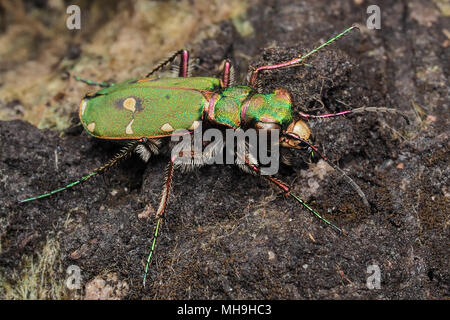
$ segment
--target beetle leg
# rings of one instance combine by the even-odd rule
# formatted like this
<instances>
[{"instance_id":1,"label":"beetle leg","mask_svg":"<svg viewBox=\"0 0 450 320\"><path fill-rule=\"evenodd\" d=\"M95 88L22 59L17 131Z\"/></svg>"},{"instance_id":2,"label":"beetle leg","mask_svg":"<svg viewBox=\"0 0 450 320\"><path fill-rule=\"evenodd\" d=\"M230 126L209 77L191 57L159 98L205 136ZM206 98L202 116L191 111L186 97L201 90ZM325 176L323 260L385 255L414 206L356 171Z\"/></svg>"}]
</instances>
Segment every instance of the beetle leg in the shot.
<instances>
[{"instance_id":1,"label":"beetle leg","mask_svg":"<svg viewBox=\"0 0 450 320\"><path fill-rule=\"evenodd\" d=\"M315 53L324 47L330 44L335 41L341 37L345 34L354 29L358 27L352 26L334 37L330 39L326 42L317 47L308 53L304 55L285 62L280 63L278 64L261 66L252 71L250 76L249 85L255 89L257 85L257 77L259 72L265 70L274 70L289 67L301 65L306 58Z\"/></svg>"},{"instance_id":2,"label":"beetle leg","mask_svg":"<svg viewBox=\"0 0 450 320\"><path fill-rule=\"evenodd\" d=\"M290 187L289 187L283 182L271 176L266 175L262 175L259 166L255 164L246 163L246 165L250 171L259 176L267 180L280 189L284 192L286 196L290 196L291 197L301 204L318 218L324 222L328 225L341 232L343 231L338 227L323 217L317 212L312 208L297 195L292 192Z\"/></svg>"},{"instance_id":3,"label":"beetle leg","mask_svg":"<svg viewBox=\"0 0 450 320\"><path fill-rule=\"evenodd\" d=\"M182 50L180 59L179 72L179 77L188 77L189 75L189 52L186 50Z\"/></svg>"},{"instance_id":4,"label":"beetle leg","mask_svg":"<svg viewBox=\"0 0 450 320\"><path fill-rule=\"evenodd\" d=\"M286 138L287 137L298 141L307 145L312 154L313 150L315 152L326 162L334 169L339 172L342 176L353 188L358 194L367 208L370 208L370 205L364 193L358 185L340 168L331 161L323 154L319 151L317 147L312 144L308 141L295 135L296 134L288 133L289 132L285 133Z\"/></svg>"},{"instance_id":5,"label":"beetle leg","mask_svg":"<svg viewBox=\"0 0 450 320\"><path fill-rule=\"evenodd\" d=\"M195 143L193 142L190 150L180 152L180 158L178 159L181 163L176 163L178 169L178 166L184 172L188 172L200 167L210 164L214 163L216 155L220 156L223 149L224 143L220 140L210 142L203 142L202 151L200 152L195 151Z\"/></svg>"},{"instance_id":6,"label":"beetle leg","mask_svg":"<svg viewBox=\"0 0 450 320\"><path fill-rule=\"evenodd\" d=\"M156 155L159 154L159 148L161 144L161 139L153 139L143 138L143 142L137 146L135 150L136 152L144 162L148 162L149 159L152 154Z\"/></svg>"},{"instance_id":7,"label":"beetle leg","mask_svg":"<svg viewBox=\"0 0 450 320\"><path fill-rule=\"evenodd\" d=\"M163 188L159 207L156 213L156 217L159 218L165 216L165 212L166 210L169 197L170 191L172 184L174 169L174 161L176 157L173 157L170 161L166 169L166 175L165 182Z\"/></svg>"},{"instance_id":8,"label":"beetle leg","mask_svg":"<svg viewBox=\"0 0 450 320\"><path fill-rule=\"evenodd\" d=\"M149 253L144 271L143 286L145 287L146 280L148 272L149 267L151 262L151 259L155 250L157 241L163 221L165 214L169 197L173 177L174 169L174 163L176 156L171 158L166 170L166 175L165 184L164 184L161 198L160 205L157 211L156 216L157 220L155 228L153 234L152 245Z\"/></svg>"},{"instance_id":9,"label":"beetle leg","mask_svg":"<svg viewBox=\"0 0 450 320\"><path fill-rule=\"evenodd\" d=\"M94 85L106 88L114 85L114 83L98 82L93 81L84 79L79 77L75 75L73 75L73 78L77 81L82 82L89 85Z\"/></svg>"},{"instance_id":10,"label":"beetle leg","mask_svg":"<svg viewBox=\"0 0 450 320\"><path fill-rule=\"evenodd\" d=\"M254 159L249 151L249 146L247 142L245 147L246 151L245 156L240 155L236 151L236 155L242 164L239 165L241 169L251 174L259 176L267 180L283 191L285 194L285 196L289 196L291 197L301 204L318 218L327 224L341 232L343 231L338 227L324 218L317 212L313 209L297 195L292 192L290 187L287 186L287 184L271 176L267 175L262 175L259 164L256 159Z\"/></svg>"},{"instance_id":11,"label":"beetle leg","mask_svg":"<svg viewBox=\"0 0 450 320\"><path fill-rule=\"evenodd\" d=\"M174 169L180 167L184 172L192 168L204 165L209 158L214 156L215 154L222 145L215 144L206 154L193 151L189 151L188 158L190 158L189 163L177 163L177 159L180 160L187 151L180 151L177 155L173 155L167 167L165 183L163 189L159 207L156 214L157 222L153 234L152 245L147 260L144 273L143 286L145 287L146 280L150 263L156 247L156 243L164 219L173 178Z\"/></svg>"},{"instance_id":12,"label":"beetle leg","mask_svg":"<svg viewBox=\"0 0 450 320\"><path fill-rule=\"evenodd\" d=\"M233 66L232 66L230 61L227 58L223 63L223 72L221 80L221 84L222 88L226 88L230 86L233 86L235 81L235 74Z\"/></svg>"},{"instance_id":13,"label":"beetle leg","mask_svg":"<svg viewBox=\"0 0 450 320\"><path fill-rule=\"evenodd\" d=\"M165 66L170 63L174 61L177 56L180 55L180 61L178 77L186 77L188 76L189 66L189 53L188 51L183 49L183 50L176 51L176 52L172 54L167 58L163 60L154 67L154 69L147 74L146 78L150 77L151 75L160 70Z\"/></svg>"},{"instance_id":14,"label":"beetle leg","mask_svg":"<svg viewBox=\"0 0 450 320\"><path fill-rule=\"evenodd\" d=\"M92 172L76 181L69 184L64 187L59 188L54 190L47 193L25 199L18 202L23 203L47 197L59 192L63 191L82 183L86 181L95 176L103 173L120 162L120 161L125 159L129 157L133 153L135 148L144 140L140 139L132 142L127 146L112 159L102 166L92 171Z\"/></svg>"}]
</instances>

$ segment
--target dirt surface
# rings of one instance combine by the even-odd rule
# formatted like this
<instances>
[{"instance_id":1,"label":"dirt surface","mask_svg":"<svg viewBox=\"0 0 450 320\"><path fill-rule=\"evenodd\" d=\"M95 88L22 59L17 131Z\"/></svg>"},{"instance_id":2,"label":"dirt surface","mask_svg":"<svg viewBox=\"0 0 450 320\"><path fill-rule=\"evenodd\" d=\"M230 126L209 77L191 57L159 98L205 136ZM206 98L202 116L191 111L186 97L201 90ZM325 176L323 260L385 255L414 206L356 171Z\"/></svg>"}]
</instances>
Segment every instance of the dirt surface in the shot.
<instances>
[{"instance_id":1,"label":"dirt surface","mask_svg":"<svg viewBox=\"0 0 450 320\"><path fill-rule=\"evenodd\" d=\"M285 1L206 3L202 1L152 2L146 7L140 2L122 2L101 13L95 5L79 4L86 14L86 28L76 32L65 29L65 4L61 1L24 1L21 14L13 15L8 1L0 1L0 43L10 45L0 52L0 133L0 295L5 298L231 299L449 299L449 167L449 143L448 134L450 13L448 1L370 1L381 8L382 23L380 31L365 28L367 1ZM371 113L311 122L315 143L361 187L370 202L370 211L339 175L319 162L307 164L296 161L293 169L283 168L279 175L308 203L346 231L346 236L334 231L260 179L243 173L233 166L213 165L187 174L176 173L167 216L146 288L142 287L143 268L151 243L155 219L141 214L147 209L150 213L158 207L167 156L153 157L147 167L136 155L102 177L52 197L20 205L15 201L66 185L106 162L120 149L116 145L95 140L77 126L76 109L83 94L94 89L67 78L67 71L94 80L119 81L144 75L154 63L174 49L187 46L197 58L194 75L216 75L221 61L230 57L243 84L248 67L287 60L309 50L355 23L361 28L310 58L305 66L264 74L261 85L265 92L282 86L293 94L295 110L319 114L366 106L395 108L407 114L411 123L396 115ZM81 289L68 290L66 269L73 264L81 269ZM368 289L366 282L370 265L377 265L381 273L380 289Z\"/></svg>"}]
</instances>

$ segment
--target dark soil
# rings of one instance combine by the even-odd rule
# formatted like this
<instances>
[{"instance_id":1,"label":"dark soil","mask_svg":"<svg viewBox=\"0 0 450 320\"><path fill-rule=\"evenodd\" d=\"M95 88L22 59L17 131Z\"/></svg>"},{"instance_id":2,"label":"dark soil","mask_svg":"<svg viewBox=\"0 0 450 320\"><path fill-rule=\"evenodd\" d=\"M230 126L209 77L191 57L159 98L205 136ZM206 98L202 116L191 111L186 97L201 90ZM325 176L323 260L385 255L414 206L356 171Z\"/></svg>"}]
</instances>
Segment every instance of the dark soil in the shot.
<instances>
[{"instance_id":1,"label":"dark soil","mask_svg":"<svg viewBox=\"0 0 450 320\"><path fill-rule=\"evenodd\" d=\"M370 113L310 122L316 144L360 186L369 200L371 208L367 209L352 189L335 171L327 171L322 180L316 160L309 165L299 163L291 170L284 169L279 176L318 211L345 230L346 234L339 234L314 217L310 213L259 178L245 174L233 166L214 165L189 173L176 173L168 211L146 289L142 287L143 268L151 243L155 219L138 217L148 205L157 209L168 157L153 157L147 166L135 156L99 178L49 198L20 205L18 200L66 185L109 160L120 148L116 145L95 140L76 126L62 132L52 129L41 130L22 120L0 121L0 266L3 284L18 285L17 275L26 271L23 256L38 257L48 238L57 238L60 247L59 258L63 271L72 264L82 269L82 289L64 294L69 298L84 296L87 284L97 277L112 273L128 287L118 298L145 299L439 299L449 298L449 138L448 121L450 56L448 15L438 1L376 1L382 12L382 30L369 30L365 27L367 2L363 1L252 1L245 16L255 31L248 37L241 36L231 19L220 22L218 33L190 45L198 63L193 75L216 75L217 67L224 58L231 58L243 84L248 67L287 60L306 52L356 22L361 26L361 32L354 32L307 60L308 65L265 74L261 84L266 92L281 87L292 93L296 110L316 114L341 111L365 106L394 108L408 114L410 125L398 115ZM369 265L378 265L381 273L381 288L370 290L366 284ZM66 51L73 59L83 55L83 39L80 48ZM13 108L15 104L0 96L1 108ZM62 271L56 282L64 282L68 275ZM35 84L45 89L46 82Z\"/></svg>"}]
</instances>

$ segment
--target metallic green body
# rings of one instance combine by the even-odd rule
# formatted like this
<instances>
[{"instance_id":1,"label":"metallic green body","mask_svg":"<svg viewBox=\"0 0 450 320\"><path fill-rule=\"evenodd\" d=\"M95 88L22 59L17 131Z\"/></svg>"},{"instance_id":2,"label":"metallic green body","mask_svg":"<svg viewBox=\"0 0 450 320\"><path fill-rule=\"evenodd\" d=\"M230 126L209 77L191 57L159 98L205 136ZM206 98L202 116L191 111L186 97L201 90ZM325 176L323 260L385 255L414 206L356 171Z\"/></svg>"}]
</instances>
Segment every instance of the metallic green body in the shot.
<instances>
[{"instance_id":1,"label":"metallic green body","mask_svg":"<svg viewBox=\"0 0 450 320\"><path fill-rule=\"evenodd\" d=\"M244 102L249 96L249 94L253 91L250 87L244 86L234 86L226 89L217 95L214 105L210 107L208 114L208 118L209 120L235 129L241 127L241 116L242 106Z\"/></svg>"},{"instance_id":2,"label":"metallic green body","mask_svg":"<svg viewBox=\"0 0 450 320\"><path fill-rule=\"evenodd\" d=\"M256 122L273 123L279 124L284 130L292 121L291 97L286 90L278 89L272 93L266 94L258 94L250 86L234 86L224 89L216 98L213 105L208 108L208 120L236 129L242 127L251 128Z\"/></svg>"},{"instance_id":3,"label":"metallic green body","mask_svg":"<svg viewBox=\"0 0 450 320\"><path fill-rule=\"evenodd\" d=\"M80 105L79 114L81 122L86 130L92 135L98 138L109 139L139 139L143 137L152 138L170 136L176 129L194 130L204 118L213 123L236 129L242 127L252 127L256 122L277 123L285 130L292 121L291 99L286 91L280 89L268 94L258 94L250 86L234 86L227 88L221 88L220 80L216 78L202 77L176 78L129 80L101 90L84 98Z\"/></svg>"},{"instance_id":4,"label":"metallic green body","mask_svg":"<svg viewBox=\"0 0 450 320\"><path fill-rule=\"evenodd\" d=\"M131 80L100 90L91 96L87 96L81 103L79 113L81 122L87 131L95 137L107 139L136 139L144 137L153 137L170 136L175 129L190 129L195 121L201 120L204 108L208 101L207 96L209 91L215 91L220 85L219 80L214 78L199 77L197 78L172 78L156 80L149 79L137 80Z\"/></svg>"},{"instance_id":5,"label":"metallic green body","mask_svg":"<svg viewBox=\"0 0 450 320\"><path fill-rule=\"evenodd\" d=\"M280 125L283 130L286 130L289 125L293 122L292 109L292 104L290 96L284 89L276 89L273 93L267 94L255 94L249 102L246 111L246 117L251 120L266 123L275 123Z\"/></svg>"}]
</instances>

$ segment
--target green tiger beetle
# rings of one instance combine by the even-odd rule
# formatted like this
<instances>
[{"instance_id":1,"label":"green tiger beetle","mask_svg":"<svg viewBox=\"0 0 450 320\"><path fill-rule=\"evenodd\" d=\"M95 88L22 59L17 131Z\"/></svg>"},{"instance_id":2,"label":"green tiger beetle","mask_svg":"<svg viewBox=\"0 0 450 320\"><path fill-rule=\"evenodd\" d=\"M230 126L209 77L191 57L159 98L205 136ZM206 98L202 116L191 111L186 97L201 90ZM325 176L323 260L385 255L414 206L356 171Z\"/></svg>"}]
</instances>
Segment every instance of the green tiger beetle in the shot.
<instances>
[{"instance_id":1,"label":"green tiger beetle","mask_svg":"<svg viewBox=\"0 0 450 320\"><path fill-rule=\"evenodd\" d=\"M80 179L56 190L19 201L22 203L44 198L82 183L116 165L119 161L129 157L133 152L137 152L144 161L148 161L150 155L159 153L162 143L167 141L178 129L184 129L191 133L202 123L206 123L213 127L237 129L280 130L279 143L283 148L307 150L311 154L316 153L341 174L350 183L360 196L365 204L369 206L364 194L352 179L323 155L310 141L310 130L306 122L309 118L322 118L335 117L353 113L378 112L399 113L395 109L364 107L325 115L312 115L300 112L295 121L291 97L287 90L281 88L266 94L260 93L258 87L258 77L264 70L273 70L302 65L305 59L357 27L352 26L306 54L278 64L260 66L251 72L247 85L234 85L232 65L228 59L224 61L221 78L189 76L189 54L187 50L179 50L160 63L142 79L135 79L116 84L90 81L75 77L75 79L90 85L97 85L104 88L94 93L85 95L79 106L79 118L84 128L90 135L101 139L126 141L128 145L111 160ZM166 211L174 172L176 167L173 156L168 163L166 176L159 207L156 214L156 224L149 254L146 263L143 282L144 286L151 261ZM314 215L328 225L341 232L340 228L324 218L294 193L287 184L269 175L262 175L258 163L250 163L247 158L243 166L246 171L265 179L302 205ZM151 78L151 76L173 62L179 57L180 62L176 76L167 78Z\"/></svg>"}]
</instances>

